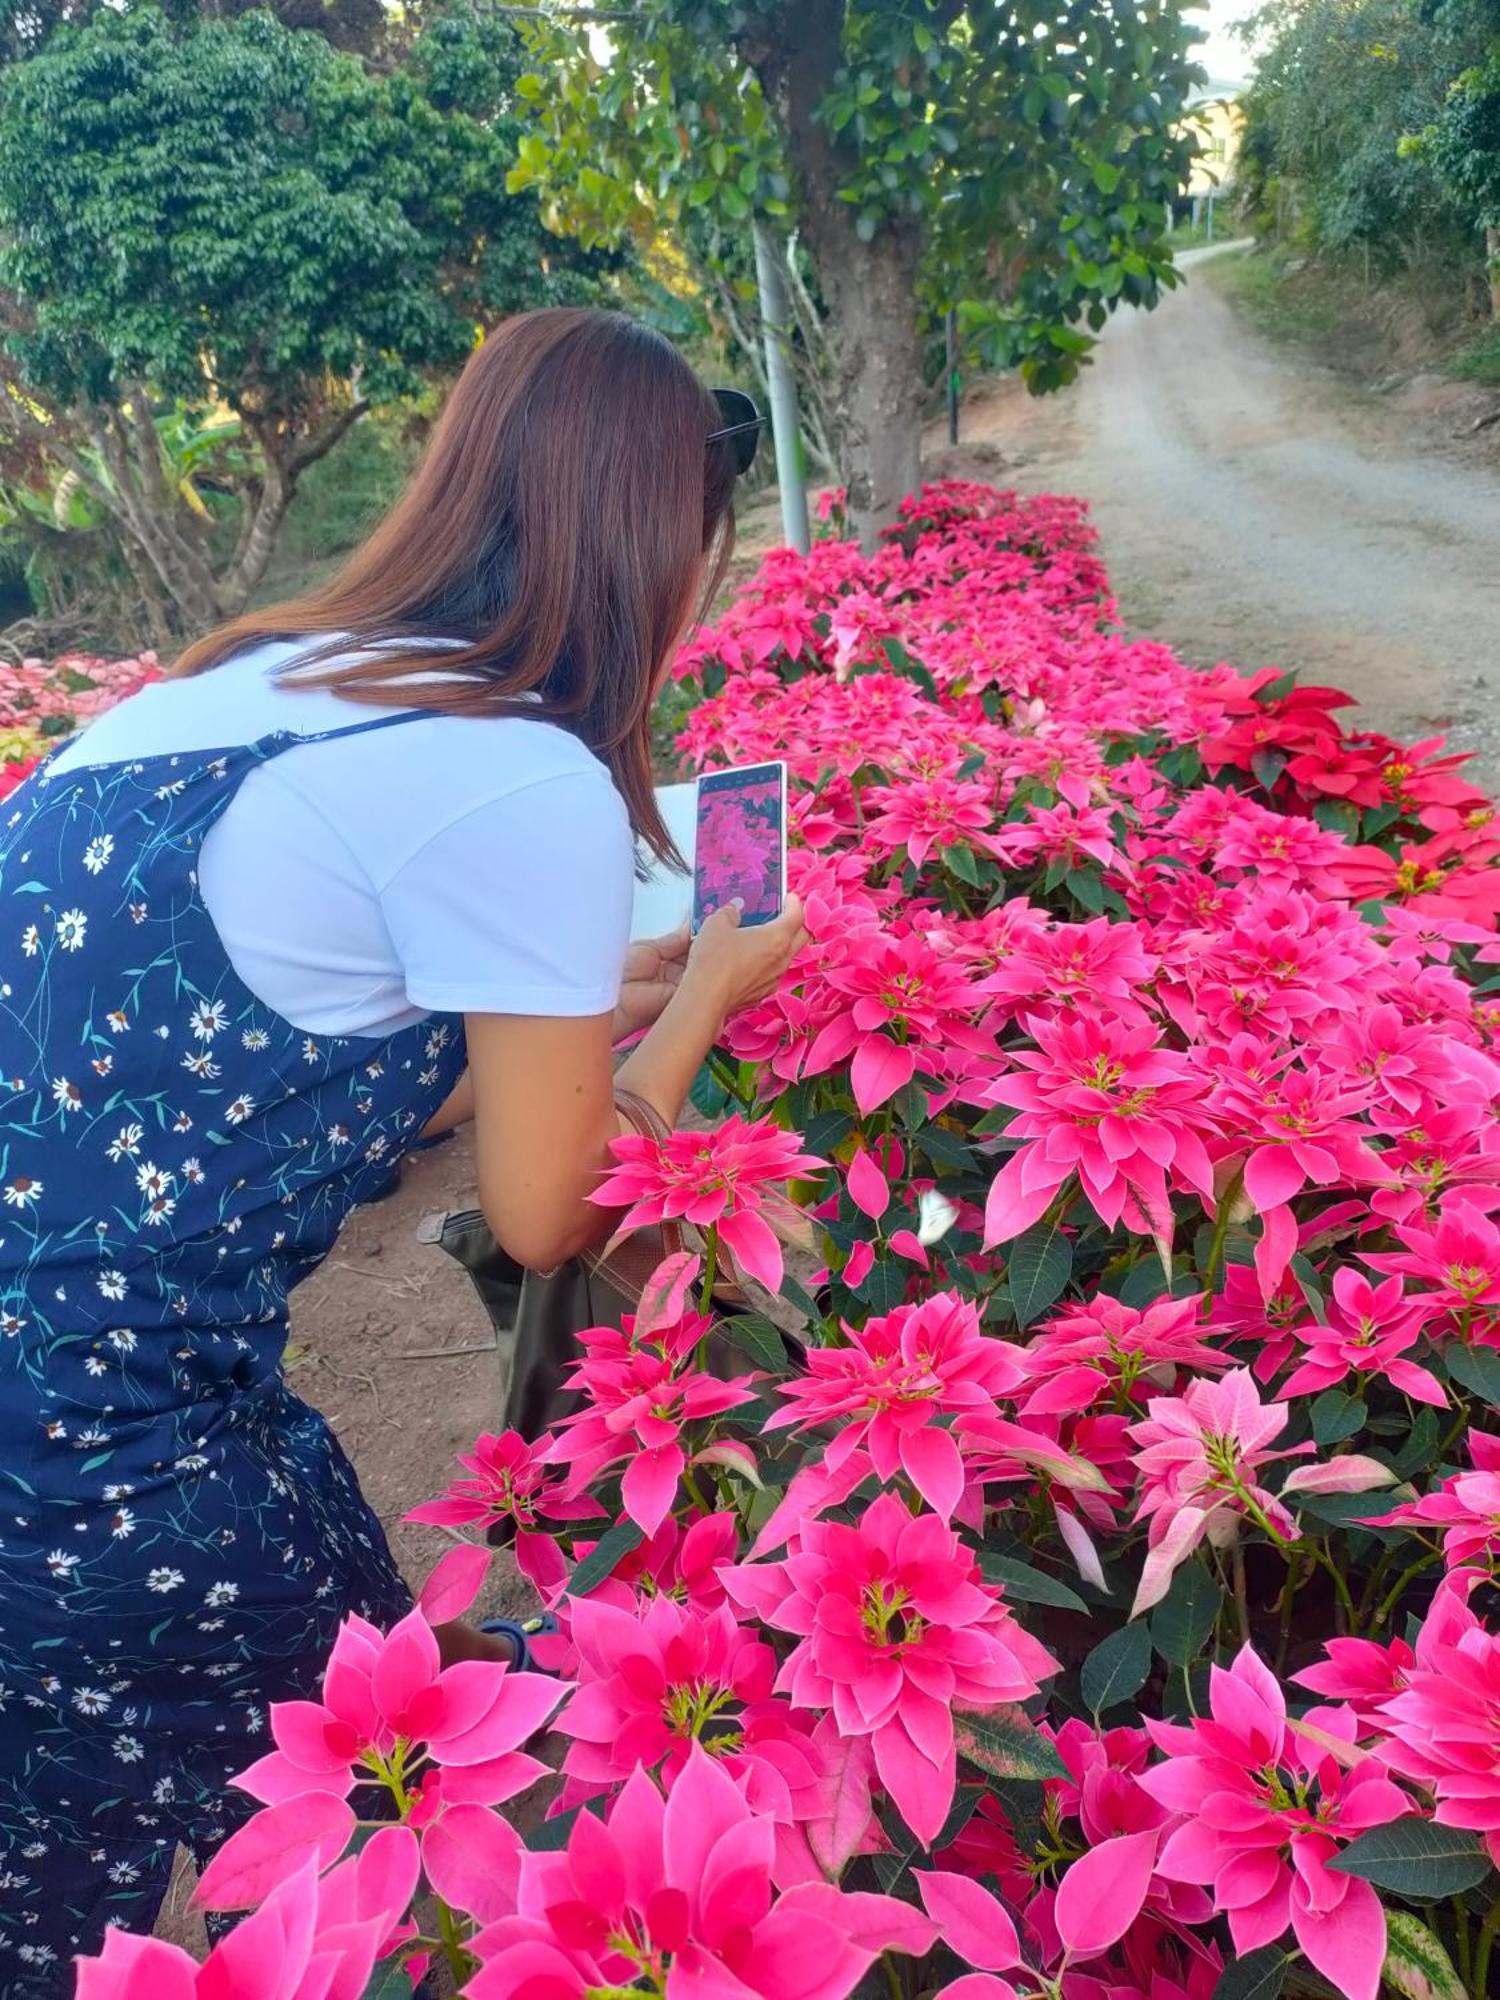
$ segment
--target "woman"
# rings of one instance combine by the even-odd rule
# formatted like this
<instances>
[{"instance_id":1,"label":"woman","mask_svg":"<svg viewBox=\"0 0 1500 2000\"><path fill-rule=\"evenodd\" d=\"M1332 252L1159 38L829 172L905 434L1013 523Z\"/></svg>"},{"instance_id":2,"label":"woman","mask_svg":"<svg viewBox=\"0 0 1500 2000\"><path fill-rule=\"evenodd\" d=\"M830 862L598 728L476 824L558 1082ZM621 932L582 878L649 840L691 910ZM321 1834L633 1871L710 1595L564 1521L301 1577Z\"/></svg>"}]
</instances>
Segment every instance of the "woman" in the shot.
<instances>
[{"instance_id":1,"label":"woman","mask_svg":"<svg viewBox=\"0 0 1500 2000\"><path fill-rule=\"evenodd\" d=\"M394 1620L410 1603L379 1528L325 1422L288 1392L281 1374L288 1295L420 1135L474 1117L481 1202L498 1239L527 1265L551 1267L602 1233L588 1199L617 1131L612 1048L625 1032L653 1023L618 1077L671 1121L727 1013L774 985L801 940L800 914L742 932L728 912L685 941L627 956L636 836L669 851L652 788L648 712L674 647L730 546L737 438L671 345L615 314L551 310L513 320L476 352L450 399L419 473L388 519L330 583L298 601L242 618L187 650L173 677L113 710L16 795L0 835L0 1905L0 1995L68 1994L73 1953L96 1951L105 1924L150 1927L180 1840L202 1857L229 1830L237 1806L225 1780L259 1754L269 1702L309 1691L344 1615Z\"/></svg>"}]
</instances>

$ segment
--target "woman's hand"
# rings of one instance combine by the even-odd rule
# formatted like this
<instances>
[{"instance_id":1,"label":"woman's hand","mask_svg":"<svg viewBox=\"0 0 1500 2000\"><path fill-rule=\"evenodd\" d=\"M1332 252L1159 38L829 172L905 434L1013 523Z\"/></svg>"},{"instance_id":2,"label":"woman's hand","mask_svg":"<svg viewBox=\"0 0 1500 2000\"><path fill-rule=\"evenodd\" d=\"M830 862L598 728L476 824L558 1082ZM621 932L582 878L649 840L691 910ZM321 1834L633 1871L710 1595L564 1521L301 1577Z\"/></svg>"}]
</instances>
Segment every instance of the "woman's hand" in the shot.
<instances>
[{"instance_id":1,"label":"woman's hand","mask_svg":"<svg viewBox=\"0 0 1500 2000\"><path fill-rule=\"evenodd\" d=\"M759 1000L775 989L798 951L807 941L802 902L797 896L789 895L780 916L768 924L742 927L737 903L715 912L703 924L688 953L683 984L701 987L715 999L722 1019Z\"/></svg>"},{"instance_id":2,"label":"woman's hand","mask_svg":"<svg viewBox=\"0 0 1500 2000\"><path fill-rule=\"evenodd\" d=\"M613 1038L617 1043L656 1023L681 982L688 958L691 941L687 925L668 936L632 943L626 957L619 1000L614 1013Z\"/></svg>"}]
</instances>

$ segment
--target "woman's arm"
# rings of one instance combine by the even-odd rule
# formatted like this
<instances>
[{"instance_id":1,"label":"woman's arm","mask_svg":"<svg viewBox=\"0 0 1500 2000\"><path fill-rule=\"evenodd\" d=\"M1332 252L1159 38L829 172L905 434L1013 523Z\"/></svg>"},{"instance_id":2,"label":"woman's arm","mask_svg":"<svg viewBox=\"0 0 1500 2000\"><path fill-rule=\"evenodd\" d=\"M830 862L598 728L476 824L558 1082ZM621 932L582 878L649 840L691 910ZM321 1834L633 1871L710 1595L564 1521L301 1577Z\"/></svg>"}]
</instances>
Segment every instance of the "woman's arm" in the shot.
<instances>
[{"instance_id":1,"label":"woman's arm","mask_svg":"<svg viewBox=\"0 0 1500 2000\"><path fill-rule=\"evenodd\" d=\"M669 1125L676 1123L696 1074L730 1013L772 990L804 940L801 905L791 897L783 914L774 924L740 930L737 910L722 911L706 923L692 947L680 981L654 1025L617 1072L612 1067L614 1016L548 1018L489 1014L466 1017L481 1207L499 1243L528 1268L549 1270L607 1234L610 1216L587 1200L609 1163L609 1144L622 1130L614 1105L615 1082L644 1098ZM438 1116L453 1108L463 1084Z\"/></svg>"},{"instance_id":2,"label":"woman's arm","mask_svg":"<svg viewBox=\"0 0 1500 2000\"><path fill-rule=\"evenodd\" d=\"M612 1041L617 1044L656 1023L679 987L691 943L686 925L680 931L664 937L632 943L626 956L619 1001L613 1015ZM425 1140L437 1139L472 1121L475 1114L473 1081L466 1071L448 1098L424 1128L421 1136Z\"/></svg>"}]
</instances>

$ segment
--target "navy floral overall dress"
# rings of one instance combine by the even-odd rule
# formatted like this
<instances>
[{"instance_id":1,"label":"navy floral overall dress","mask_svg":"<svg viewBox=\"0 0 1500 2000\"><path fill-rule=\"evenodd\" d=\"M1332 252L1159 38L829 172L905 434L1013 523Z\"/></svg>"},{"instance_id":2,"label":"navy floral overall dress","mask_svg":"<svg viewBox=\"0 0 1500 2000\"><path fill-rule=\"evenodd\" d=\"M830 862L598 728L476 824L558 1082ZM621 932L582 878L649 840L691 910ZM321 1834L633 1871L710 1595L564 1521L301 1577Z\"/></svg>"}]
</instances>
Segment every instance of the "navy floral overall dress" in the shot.
<instances>
[{"instance_id":1,"label":"navy floral overall dress","mask_svg":"<svg viewBox=\"0 0 1500 2000\"><path fill-rule=\"evenodd\" d=\"M326 1423L288 1390L281 1375L289 1290L325 1256L350 1209L388 1185L392 1168L457 1082L465 1062L461 1021L433 1016L384 1040L308 1036L258 1001L235 975L196 887L201 842L252 767L309 738L279 735L249 746L35 775L13 798L0 829L0 1997L70 1995L73 1953L96 1950L107 1923L150 1929L180 1841L204 1856L252 1807L224 1781L264 1751L268 1702L313 1691L338 1623L350 1610L387 1623L410 1606L382 1533ZM343 735L408 721L405 711L328 734Z\"/></svg>"}]
</instances>

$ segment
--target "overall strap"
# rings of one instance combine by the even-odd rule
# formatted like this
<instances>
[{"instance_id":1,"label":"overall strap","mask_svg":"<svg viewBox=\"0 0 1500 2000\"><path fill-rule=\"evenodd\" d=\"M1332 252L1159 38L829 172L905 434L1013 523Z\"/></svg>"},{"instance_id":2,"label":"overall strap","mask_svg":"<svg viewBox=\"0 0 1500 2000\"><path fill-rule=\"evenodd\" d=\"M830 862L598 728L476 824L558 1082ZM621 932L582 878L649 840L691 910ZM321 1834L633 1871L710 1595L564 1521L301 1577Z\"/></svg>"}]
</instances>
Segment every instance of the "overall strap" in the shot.
<instances>
[{"instance_id":1,"label":"overall strap","mask_svg":"<svg viewBox=\"0 0 1500 2000\"><path fill-rule=\"evenodd\" d=\"M315 744L382 730L417 720L431 719L438 712L430 709L415 708L392 711L376 715L368 719L309 734L280 730L261 742L267 754L274 756L284 750L307 744Z\"/></svg>"}]
</instances>

